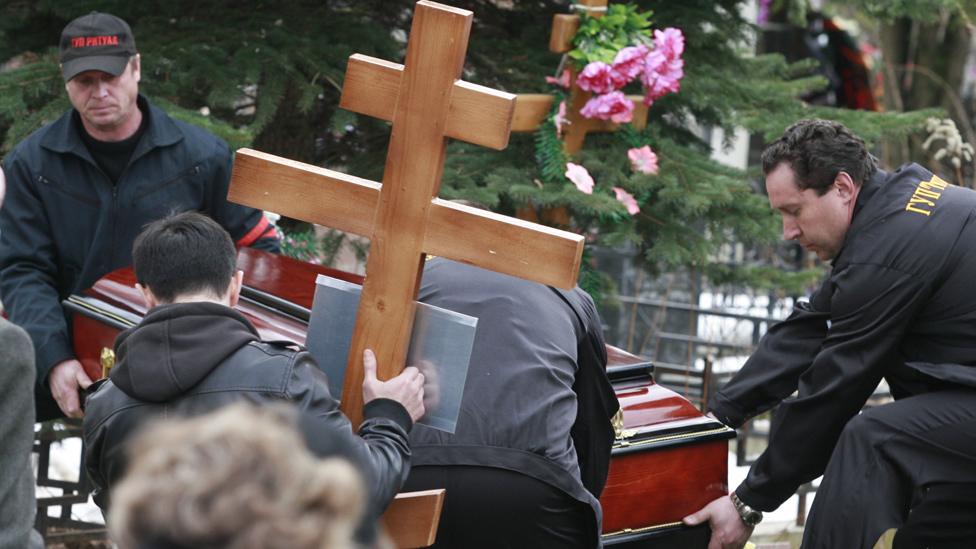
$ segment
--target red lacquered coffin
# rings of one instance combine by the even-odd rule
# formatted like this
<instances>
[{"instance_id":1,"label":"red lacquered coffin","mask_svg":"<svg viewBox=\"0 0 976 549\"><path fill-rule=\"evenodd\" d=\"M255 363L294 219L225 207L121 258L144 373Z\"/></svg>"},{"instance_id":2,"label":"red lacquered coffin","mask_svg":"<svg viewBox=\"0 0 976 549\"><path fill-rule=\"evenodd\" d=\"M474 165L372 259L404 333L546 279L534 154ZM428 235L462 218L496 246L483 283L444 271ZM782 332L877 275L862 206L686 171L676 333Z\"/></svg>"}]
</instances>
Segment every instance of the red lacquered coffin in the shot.
<instances>
[{"instance_id":1,"label":"red lacquered coffin","mask_svg":"<svg viewBox=\"0 0 976 549\"><path fill-rule=\"evenodd\" d=\"M604 544L616 547L706 547L708 535L706 528L688 528L681 525L681 518L727 492L727 444L736 432L701 414L683 397L654 383L651 362L608 345L608 371L623 410L615 422L616 434L608 480L601 501L604 513ZM361 276L246 248L239 252L238 265L245 273L245 285L237 309L252 321L265 340L290 340L303 345L318 273L361 284ZM139 322L146 310L131 269L120 269L104 277L82 295L73 295L63 303L72 314L73 341L77 356L92 379L100 379L114 362L113 343L118 332Z\"/></svg>"}]
</instances>

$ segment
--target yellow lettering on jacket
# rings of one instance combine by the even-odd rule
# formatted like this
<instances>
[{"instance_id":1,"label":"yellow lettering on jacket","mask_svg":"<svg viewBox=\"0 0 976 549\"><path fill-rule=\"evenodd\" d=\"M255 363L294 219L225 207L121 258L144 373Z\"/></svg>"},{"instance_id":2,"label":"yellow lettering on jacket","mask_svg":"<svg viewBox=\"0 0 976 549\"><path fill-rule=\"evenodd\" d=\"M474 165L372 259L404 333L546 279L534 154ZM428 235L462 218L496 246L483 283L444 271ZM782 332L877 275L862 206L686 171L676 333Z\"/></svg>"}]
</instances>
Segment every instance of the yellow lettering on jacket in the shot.
<instances>
[{"instance_id":1,"label":"yellow lettering on jacket","mask_svg":"<svg viewBox=\"0 0 976 549\"><path fill-rule=\"evenodd\" d=\"M942 191L949 185L945 181L938 177L933 175L932 179L928 181L923 181L919 183L905 207L906 211L912 212L928 216L933 212L937 202L941 197L943 193L935 191Z\"/></svg>"}]
</instances>

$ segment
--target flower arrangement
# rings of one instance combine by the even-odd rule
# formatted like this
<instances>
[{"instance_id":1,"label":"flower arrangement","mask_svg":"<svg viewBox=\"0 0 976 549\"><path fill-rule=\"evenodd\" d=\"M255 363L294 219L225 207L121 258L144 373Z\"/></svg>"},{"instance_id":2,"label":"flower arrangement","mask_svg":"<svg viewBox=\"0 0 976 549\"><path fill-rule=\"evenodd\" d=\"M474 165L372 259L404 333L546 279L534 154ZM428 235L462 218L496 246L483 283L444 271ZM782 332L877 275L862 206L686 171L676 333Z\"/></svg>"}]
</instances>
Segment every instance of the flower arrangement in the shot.
<instances>
[{"instance_id":1,"label":"flower arrangement","mask_svg":"<svg viewBox=\"0 0 976 549\"><path fill-rule=\"evenodd\" d=\"M631 122L634 105L620 90L639 77L644 87L644 104L650 106L654 101L668 93L678 92L683 74L683 63L684 37L680 30L673 28L654 31L654 49L642 44L623 48L615 55L612 65L598 60L587 64L578 76L576 82L580 89L595 94L580 111L584 117L610 120L616 123Z\"/></svg>"},{"instance_id":2,"label":"flower arrangement","mask_svg":"<svg viewBox=\"0 0 976 549\"><path fill-rule=\"evenodd\" d=\"M578 114L587 119L605 120L617 124L627 124L633 121L635 104L623 91L639 83L643 95L642 102L648 107L665 95L678 92L684 73L684 35L680 29L668 28L651 31L650 13L640 13L634 5L614 4L602 18L584 16L573 42L574 48L567 55L577 70L575 86L591 95ZM558 77L546 77L546 81L556 86L561 95L552 117L557 139L561 139L572 118L567 113L566 95L571 89L574 70L564 69ZM658 173L658 157L647 142L629 149L627 154L633 172L652 176ZM580 164L566 161L564 175L581 193L592 194L596 183L585 167ZM615 185L612 190L616 199L631 217L640 213L640 200L629 190ZM553 158L553 154L540 151L539 158Z\"/></svg>"}]
</instances>

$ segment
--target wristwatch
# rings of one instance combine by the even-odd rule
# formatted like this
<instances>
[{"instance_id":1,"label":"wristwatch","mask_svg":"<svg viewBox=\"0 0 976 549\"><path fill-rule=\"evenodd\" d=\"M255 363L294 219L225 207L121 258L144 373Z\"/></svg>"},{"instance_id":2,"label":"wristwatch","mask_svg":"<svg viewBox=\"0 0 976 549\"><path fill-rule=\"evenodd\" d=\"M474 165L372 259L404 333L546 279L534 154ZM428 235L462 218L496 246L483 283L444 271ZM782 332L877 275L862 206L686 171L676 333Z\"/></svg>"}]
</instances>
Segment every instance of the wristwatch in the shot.
<instances>
[{"instance_id":1,"label":"wristwatch","mask_svg":"<svg viewBox=\"0 0 976 549\"><path fill-rule=\"evenodd\" d=\"M735 492L730 492L730 498L742 521L749 527L754 527L762 521L763 517L763 513L750 507L739 499Z\"/></svg>"}]
</instances>

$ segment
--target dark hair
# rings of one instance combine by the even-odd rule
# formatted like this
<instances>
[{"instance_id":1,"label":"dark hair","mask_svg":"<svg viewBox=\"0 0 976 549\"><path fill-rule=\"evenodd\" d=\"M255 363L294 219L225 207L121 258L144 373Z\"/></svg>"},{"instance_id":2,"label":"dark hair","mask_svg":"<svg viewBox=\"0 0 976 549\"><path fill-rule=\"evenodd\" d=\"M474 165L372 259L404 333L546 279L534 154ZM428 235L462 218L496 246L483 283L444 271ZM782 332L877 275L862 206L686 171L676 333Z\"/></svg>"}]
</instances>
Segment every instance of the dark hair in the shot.
<instances>
[{"instance_id":1,"label":"dark hair","mask_svg":"<svg viewBox=\"0 0 976 549\"><path fill-rule=\"evenodd\" d=\"M135 239L132 252L135 273L138 282L152 291L156 298L165 303L172 302L177 296L204 291L209 291L218 297L224 294L236 270L236 249L228 233L218 224L207 216L194 212L186 212L173 215L150 223Z\"/></svg>"},{"instance_id":2,"label":"dark hair","mask_svg":"<svg viewBox=\"0 0 976 549\"><path fill-rule=\"evenodd\" d=\"M763 172L767 175L783 163L787 163L793 170L797 186L801 189L813 189L820 195L825 194L840 171L846 172L858 187L871 177L877 170L876 160L868 151L864 142L841 123L826 120L812 119L797 122L790 126L780 138L768 145L762 154Z\"/></svg>"}]
</instances>

